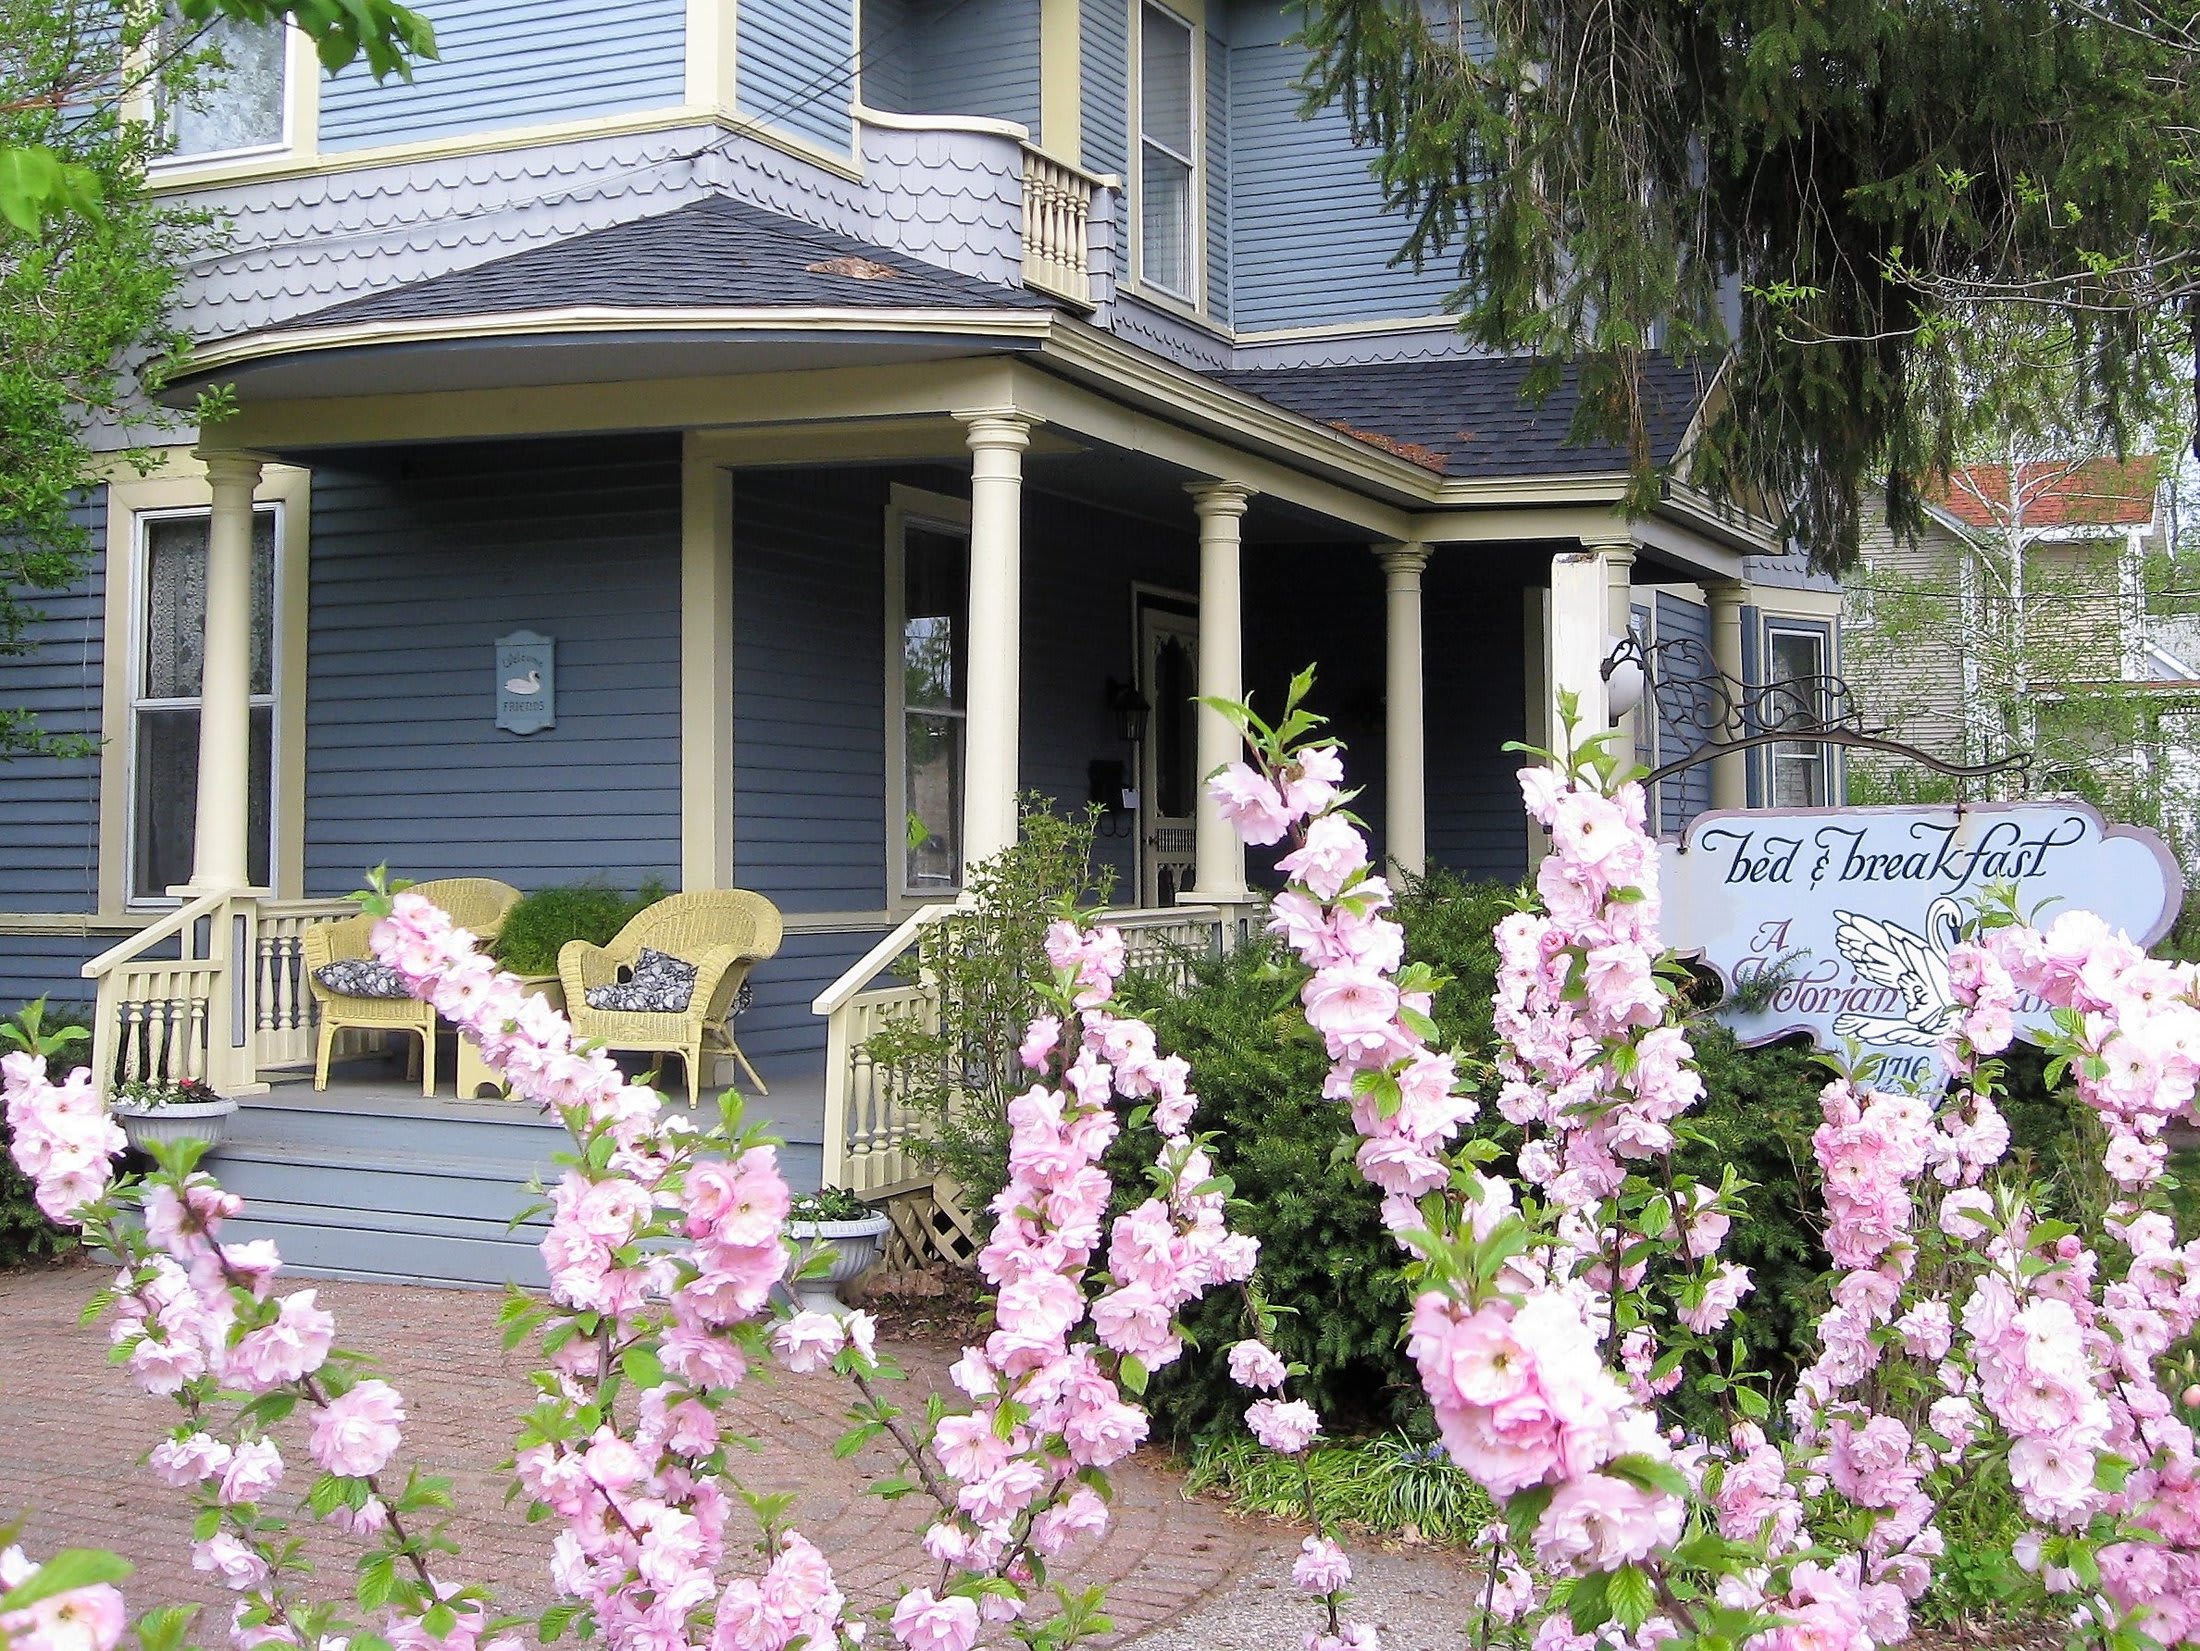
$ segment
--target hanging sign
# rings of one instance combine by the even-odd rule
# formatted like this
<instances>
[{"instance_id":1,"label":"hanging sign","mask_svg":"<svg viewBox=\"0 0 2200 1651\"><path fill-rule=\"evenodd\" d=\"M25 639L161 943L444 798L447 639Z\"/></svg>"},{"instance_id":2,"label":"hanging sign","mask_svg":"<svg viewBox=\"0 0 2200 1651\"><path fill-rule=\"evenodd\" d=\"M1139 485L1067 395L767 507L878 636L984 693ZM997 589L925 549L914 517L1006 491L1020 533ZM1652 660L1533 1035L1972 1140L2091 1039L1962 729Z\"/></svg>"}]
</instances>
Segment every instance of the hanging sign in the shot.
<instances>
[{"instance_id":1,"label":"hanging sign","mask_svg":"<svg viewBox=\"0 0 2200 1651\"><path fill-rule=\"evenodd\" d=\"M496 639L496 727L525 736L552 727L555 721L555 640L523 629Z\"/></svg>"},{"instance_id":2,"label":"hanging sign","mask_svg":"<svg viewBox=\"0 0 2200 1651\"><path fill-rule=\"evenodd\" d=\"M1669 946L1701 957L1748 1006L1730 1004L1721 1017L1746 1045L1806 1032L1822 1050L1880 1055L1882 1086L1936 1088L1946 1079L1935 1046L1956 1014L1945 958L1989 890L2014 885L2019 910L2044 925L2065 909L2088 909L2144 945L2169 931L2183 898L2180 870L2162 839L2150 830L2111 824L2082 802L1710 812L1696 817L1680 840L1661 843L1662 924ZM2019 1028L2047 1023L2040 1008Z\"/></svg>"}]
</instances>

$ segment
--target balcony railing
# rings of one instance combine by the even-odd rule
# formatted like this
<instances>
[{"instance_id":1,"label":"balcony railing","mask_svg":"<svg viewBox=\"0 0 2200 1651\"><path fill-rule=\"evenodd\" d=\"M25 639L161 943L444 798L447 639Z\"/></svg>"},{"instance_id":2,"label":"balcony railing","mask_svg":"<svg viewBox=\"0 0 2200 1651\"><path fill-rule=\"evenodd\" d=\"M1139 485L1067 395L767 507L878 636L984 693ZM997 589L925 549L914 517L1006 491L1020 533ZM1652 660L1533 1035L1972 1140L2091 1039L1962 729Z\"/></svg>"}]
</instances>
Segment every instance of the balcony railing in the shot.
<instances>
[{"instance_id":1,"label":"balcony railing","mask_svg":"<svg viewBox=\"0 0 2200 1651\"><path fill-rule=\"evenodd\" d=\"M1109 181L1053 158L1027 143L1023 149L1023 278L1027 286L1087 308L1094 304L1091 226L1096 203L1102 199Z\"/></svg>"}]
</instances>

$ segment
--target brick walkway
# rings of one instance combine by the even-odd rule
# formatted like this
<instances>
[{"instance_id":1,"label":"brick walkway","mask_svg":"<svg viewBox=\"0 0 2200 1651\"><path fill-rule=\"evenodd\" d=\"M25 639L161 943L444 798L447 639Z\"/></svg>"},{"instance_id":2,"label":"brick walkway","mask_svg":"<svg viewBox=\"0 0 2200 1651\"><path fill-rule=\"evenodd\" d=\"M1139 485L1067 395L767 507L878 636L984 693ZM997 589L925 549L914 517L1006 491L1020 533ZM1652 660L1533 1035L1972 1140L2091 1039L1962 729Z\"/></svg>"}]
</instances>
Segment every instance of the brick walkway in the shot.
<instances>
[{"instance_id":1,"label":"brick walkway","mask_svg":"<svg viewBox=\"0 0 2200 1651\"><path fill-rule=\"evenodd\" d=\"M138 1566L129 1590L133 1606L216 1599L220 1592L188 1566L187 1495L159 1484L137 1462L177 1415L171 1403L146 1397L106 1365L105 1325L79 1327L79 1309L105 1274L86 1266L0 1276L0 1521L28 1513L27 1543L35 1550L90 1544L115 1549ZM523 1359L498 1352L494 1293L321 1282L319 1300L337 1314L340 1345L376 1355L411 1413L404 1456L454 1479L457 1508L449 1530L464 1552L452 1573L493 1583L502 1604L519 1611L550 1603L545 1568L551 1527L526 1525L503 1504L513 1419L529 1403ZM891 1600L897 1582L923 1580L913 1535L924 1521L917 1496L892 1505L855 1494L865 1468L883 1466L885 1453L875 1448L849 1464L832 1460L846 1390L833 1378L783 1376L744 1387L732 1421L760 1445L744 1477L752 1489L800 1493L795 1523L826 1551L852 1597L868 1605ZM1173 1622L1256 1560L1272 1565L1297 1546L1297 1535L1229 1520L1211 1505L1183 1500L1170 1473L1134 1462L1118 1476L1117 1524L1107 1543L1063 1582L1105 1582L1121 1639ZM307 1545L325 1575L349 1579L342 1542L316 1530ZM912 1371L910 1408L944 1365L929 1349L901 1350ZM200 1640L215 1644L216 1621L202 1618ZM307 1464L288 1436L285 1455Z\"/></svg>"}]
</instances>

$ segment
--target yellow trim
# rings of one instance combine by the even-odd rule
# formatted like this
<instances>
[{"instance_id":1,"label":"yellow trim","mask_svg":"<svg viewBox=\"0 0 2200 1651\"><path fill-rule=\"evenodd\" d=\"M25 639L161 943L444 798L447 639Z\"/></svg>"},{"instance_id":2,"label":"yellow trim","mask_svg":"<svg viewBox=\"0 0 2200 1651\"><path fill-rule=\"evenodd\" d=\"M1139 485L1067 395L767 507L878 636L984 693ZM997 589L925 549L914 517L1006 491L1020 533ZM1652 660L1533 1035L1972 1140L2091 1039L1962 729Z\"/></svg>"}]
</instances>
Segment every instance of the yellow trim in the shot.
<instances>
[{"instance_id":1,"label":"yellow trim","mask_svg":"<svg viewBox=\"0 0 2200 1651\"><path fill-rule=\"evenodd\" d=\"M203 165L184 163L164 168L148 185L156 196L243 182L267 181L521 150L603 137L651 133L704 125L751 138L857 184L863 180L856 159L725 109L684 104L671 106L354 149L326 151L304 157L282 152Z\"/></svg>"},{"instance_id":2,"label":"yellow trim","mask_svg":"<svg viewBox=\"0 0 2200 1651\"><path fill-rule=\"evenodd\" d=\"M1459 318L1448 313L1291 327L1260 329L1228 329L1232 343L1253 345L1399 334L1426 331L1457 332Z\"/></svg>"},{"instance_id":3,"label":"yellow trim","mask_svg":"<svg viewBox=\"0 0 2200 1651\"><path fill-rule=\"evenodd\" d=\"M159 919L153 915L134 913L44 913L0 912L0 935L50 937L90 937L96 935L137 933Z\"/></svg>"},{"instance_id":4,"label":"yellow trim","mask_svg":"<svg viewBox=\"0 0 2200 1651\"><path fill-rule=\"evenodd\" d=\"M208 508L212 501L203 461L189 448L165 449L159 467L149 475L110 476L107 496L97 888L102 913L131 910L127 885L130 770L129 733L138 600L137 518L147 512ZM277 548L278 631L276 701L276 771L272 779L276 829L274 868L276 898L300 898L303 881L305 702L309 610L310 474L295 466L269 464L255 493L255 503L280 503L282 528Z\"/></svg>"},{"instance_id":5,"label":"yellow trim","mask_svg":"<svg viewBox=\"0 0 2200 1651\"><path fill-rule=\"evenodd\" d=\"M662 307L566 306L501 314L344 324L253 333L199 347L186 369L194 375L218 372L268 357L397 343L516 337L563 336L636 330L675 332L803 329L818 332L945 333L983 337L1045 337L1052 313L1038 308L1010 310L875 310L817 307Z\"/></svg>"},{"instance_id":6,"label":"yellow trim","mask_svg":"<svg viewBox=\"0 0 2200 1651\"><path fill-rule=\"evenodd\" d=\"M318 156L318 126L322 72L315 43L301 30L291 26L288 33L286 66L286 114L289 156L294 159L311 161Z\"/></svg>"},{"instance_id":7,"label":"yellow trim","mask_svg":"<svg viewBox=\"0 0 2200 1651\"><path fill-rule=\"evenodd\" d=\"M1744 602L1758 609L1761 622L1777 622L1790 619L1820 623L1842 619L1843 593L1839 591L1816 591L1750 583L1745 586Z\"/></svg>"},{"instance_id":8,"label":"yellow trim","mask_svg":"<svg viewBox=\"0 0 2200 1651\"><path fill-rule=\"evenodd\" d=\"M681 887L687 892L735 887L733 560L734 487L731 473L703 454L692 431L683 442L680 610Z\"/></svg>"},{"instance_id":9,"label":"yellow trim","mask_svg":"<svg viewBox=\"0 0 2200 1651\"><path fill-rule=\"evenodd\" d=\"M738 23L734 0L686 0L684 95L688 107L733 113L736 109L737 39Z\"/></svg>"},{"instance_id":10,"label":"yellow trim","mask_svg":"<svg viewBox=\"0 0 2200 1651\"><path fill-rule=\"evenodd\" d=\"M1047 154L1072 166L1081 166L1082 92L1081 59L1081 0L1040 0L1040 37L1041 71L1039 144Z\"/></svg>"}]
</instances>

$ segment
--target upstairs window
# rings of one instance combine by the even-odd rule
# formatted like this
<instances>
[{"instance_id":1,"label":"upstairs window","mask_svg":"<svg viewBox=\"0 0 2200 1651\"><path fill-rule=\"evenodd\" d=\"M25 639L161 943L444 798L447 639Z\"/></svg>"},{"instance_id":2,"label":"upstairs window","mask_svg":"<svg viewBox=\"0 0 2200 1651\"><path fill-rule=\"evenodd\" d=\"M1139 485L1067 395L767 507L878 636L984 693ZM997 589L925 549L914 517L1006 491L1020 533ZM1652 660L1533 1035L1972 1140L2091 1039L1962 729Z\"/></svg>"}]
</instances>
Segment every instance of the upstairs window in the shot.
<instances>
[{"instance_id":1,"label":"upstairs window","mask_svg":"<svg viewBox=\"0 0 2200 1651\"><path fill-rule=\"evenodd\" d=\"M139 515L140 555L132 703L130 868L129 897L133 904L163 901L169 889L189 881L194 855L209 516L204 509ZM261 505L254 514L250 707L248 876L256 886L268 887L272 856L271 786L275 693L275 553L280 505Z\"/></svg>"},{"instance_id":2,"label":"upstairs window","mask_svg":"<svg viewBox=\"0 0 2200 1651\"><path fill-rule=\"evenodd\" d=\"M1150 0L1140 6L1138 61L1140 271L1145 284L1186 302L1196 302L1195 226L1197 141L1194 90L1197 84L1194 28L1173 13Z\"/></svg>"},{"instance_id":3,"label":"upstairs window","mask_svg":"<svg viewBox=\"0 0 2200 1651\"><path fill-rule=\"evenodd\" d=\"M287 27L280 23L252 23L222 16L197 27L175 19L162 38L166 50L198 57L210 54L219 60L203 69L190 93L165 101L158 114L173 159L194 159L279 148L287 144Z\"/></svg>"}]
</instances>

